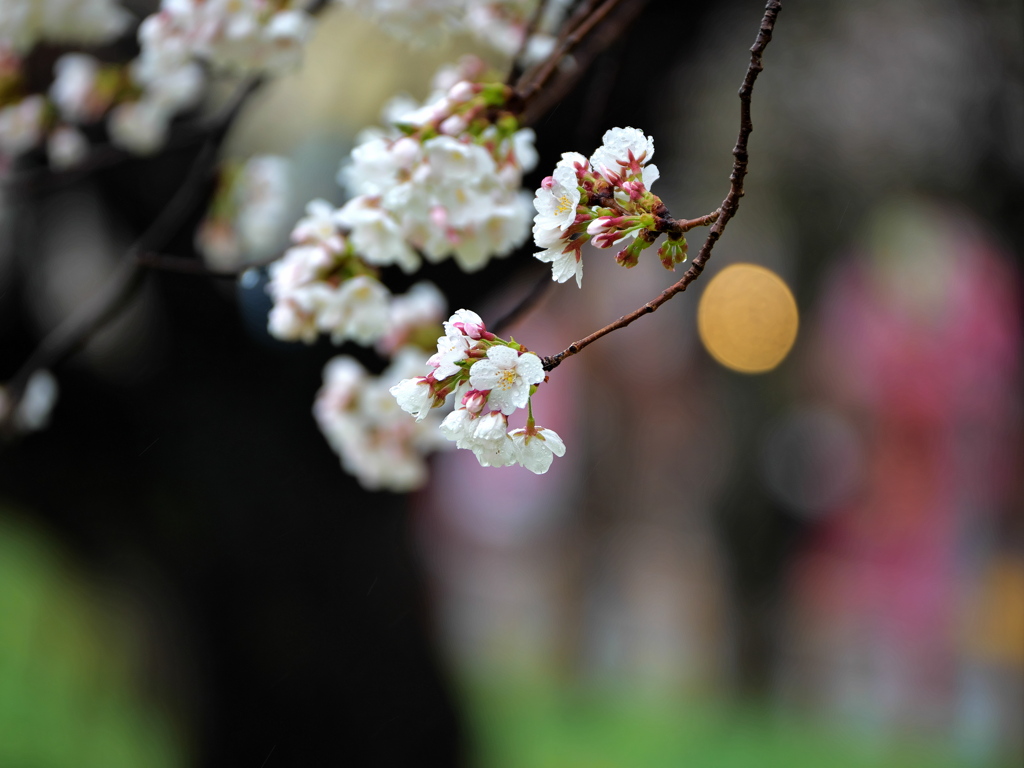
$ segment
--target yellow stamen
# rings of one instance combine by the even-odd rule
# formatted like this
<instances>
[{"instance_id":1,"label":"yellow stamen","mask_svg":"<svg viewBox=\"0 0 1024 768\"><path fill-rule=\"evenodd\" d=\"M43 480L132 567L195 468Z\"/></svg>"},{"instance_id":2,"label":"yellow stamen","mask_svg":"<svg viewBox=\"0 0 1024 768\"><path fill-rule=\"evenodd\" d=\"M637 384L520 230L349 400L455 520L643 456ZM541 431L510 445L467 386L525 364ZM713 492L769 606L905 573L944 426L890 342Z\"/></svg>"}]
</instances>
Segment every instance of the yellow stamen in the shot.
<instances>
[{"instance_id":1,"label":"yellow stamen","mask_svg":"<svg viewBox=\"0 0 1024 768\"><path fill-rule=\"evenodd\" d=\"M501 374L496 388L497 388L503 391L511 389L516 379L516 370L504 370Z\"/></svg>"}]
</instances>

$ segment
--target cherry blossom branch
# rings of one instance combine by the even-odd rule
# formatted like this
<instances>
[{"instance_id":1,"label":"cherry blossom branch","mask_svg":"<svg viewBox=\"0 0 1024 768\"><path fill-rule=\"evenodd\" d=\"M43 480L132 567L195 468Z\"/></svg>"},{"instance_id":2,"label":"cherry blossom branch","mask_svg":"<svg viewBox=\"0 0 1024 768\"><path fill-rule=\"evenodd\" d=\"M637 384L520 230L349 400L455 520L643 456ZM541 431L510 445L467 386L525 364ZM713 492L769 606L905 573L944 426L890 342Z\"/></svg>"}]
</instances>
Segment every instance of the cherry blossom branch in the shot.
<instances>
[{"instance_id":1,"label":"cherry blossom branch","mask_svg":"<svg viewBox=\"0 0 1024 768\"><path fill-rule=\"evenodd\" d=\"M512 87L523 73L522 62L528 48L530 39L535 33L543 16L548 0L540 0L531 15L523 34L523 38L513 58L506 84Z\"/></svg>"},{"instance_id":2,"label":"cherry blossom branch","mask_svg":"<svg viewBox=\"0 0 1024 768\"><path fill-rule=\"evenodd\" d=\"M691 265L678 281L654 299L606 326L575 342L558 354L542 358L543 368L550 372L563 361L609 333L629 325L644 315L652 313L677 294L682 292L702 273L714 247L729 221L738 210L748 163L747 141L753 129L751 118L751 99L754 82L763 68L762 59L764 50L771 39L776 19L781 7L781 0L768 0L757 38L751 49L751 60L738 94L741 104L739 133L733 152L734 159L729 192L718 210L693 222L714 221L705 241Z\"/></svg>"},{"instance_id":3,"label":"cherry blossom branch","mask_svg":"<svg viewBox=\"0 0 1024 768\"><path fill-rule=\"evenodd\" d=\"M692 220L680 219L675 219L667 215L667 210L665 215L659 215L656 211L655 216L655 225L658 232L677 234L682 234L694 228L706 226L713 224L717 221L723 209L719 208L710 213Z\"/></svg>"},{"instance_id":4,"label":"cherry blossom branch","mask_svg":"<svg viewBox=\"0 0 1024 768\"><path fill-rule=\"evenodd\" d=\"M531 101L548 83L556 74L564 59L586 38L589 33L613 11L624 0L605 0L599 5L593 0L587 0L573 16L566 22L551 54L538 66L524 74L515 88L519 112L525 112Z\"/></svg>"}]
</instances>

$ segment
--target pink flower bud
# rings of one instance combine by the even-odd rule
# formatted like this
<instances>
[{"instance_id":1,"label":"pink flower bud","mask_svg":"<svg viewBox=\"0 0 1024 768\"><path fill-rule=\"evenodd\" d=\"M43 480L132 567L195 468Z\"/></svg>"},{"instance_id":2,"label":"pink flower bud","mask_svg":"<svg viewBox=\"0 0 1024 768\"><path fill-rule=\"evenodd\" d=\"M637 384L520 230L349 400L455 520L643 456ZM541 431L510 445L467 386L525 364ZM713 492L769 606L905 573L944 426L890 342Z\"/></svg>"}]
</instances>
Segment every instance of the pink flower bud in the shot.
<instances>
[{"instance_id":1,"label":"pink flower bud","mask_svg":"<svg viewBox=\"0 0 1024 768\"><path fill-rule=\"evenodd\" d=\"M594 246L600 248L608 248L614 245L625 236L618 230L612 230L610 231L603 232L594 238L593 241Z\"/></svg>"},{"instance_id":2,"label":"pink flower bud","mask_svg":"<svg viewBox=\"0 0 1024 768\"><path fill-rule=\"evenodd\" d=\"M621 217L598 217L590 222L587 228L587 233L593 236L599 235L617 227L621 220Z\"/></svg>"},{"instance_id":3,"label":"pink flower bud","mask_svg":"<svg viewBox=\"0 0 1024 768\"><path fill-rule=\"evenodd\" d=\"M487 332L483 323L456 322L452 325L458 329L466 336L472 339L477 340L481 339Z\"/></svg>"},{"instance_id":4,"label":"pink flower bud","mask_svg":"<svg viewBox=\"0 0 1024 768\"><path fill-rule=\"evenodd\" d=\"M451 115L442 122L439 128L441 133L453 136L458 136L466 130L467 125L464 119L458 115Z\"/></svg>"},{"instance_id":5,"label":"pink flower bud","mask_svg":"<svg viewBox=\"0 0 1024 768\"><path fill-rule=\"evenodd\" d=\"M621 183L621 188L628 194L631 201L637 202L646 190L642 181L629 181Z\"/></svg>"},{"instance_id":6,"label":"pink flower bud","mask_svg":"<svg viewBox=\"0 0 1024 768\"><path fill-rule=\"evenodd\" d=\"M477 91L477 87L473 84L467 81L460 81L450 88L447 95L450 101L458 103L469 101L474 96Z\"/></svg>"},{"instance_id":7,"label":"pink flower bud","mask_svg":"<svg viewBox=\"0 0 1024 768\"><path fill-rule=\"evenodd\" d=\"M462 398L462 404L465 409L471 413L479 415L488 399L489 391L471 390Z\"/></svg>"},{"instance_id":8,"label":"pink flower bud","mask_svg":"<svg viewBox=\"0 0 1024 768\"><path fill-rule=\"evenodd\" d=\"M487 332L485 324L480 317L471 311L462 309L453 314L446 325L447 328L449 325L471 339L478 340L484 338L495 338Z\"/></svg>"},{"instance_id":9,"label":"pink flower bud","mask_svg":"<svg viewBox=\"0 0 1024 768\"><path fill-rule=\"evenodd\" d=\"M621 187L623 180L623 176L606 167L603 170L603 175L613 187Z\"/></svg>"},{"instance_id":10,"label":"pink flower bud","mask_svg":"<svg viewBox=\"0 0 1024 768\"><path fill-rule=\"evenodd\" d=\"M447 229L448 213L446 208L441 205L434 205L430 211L430 221L439 229Z\"/></svg>"},{"instance_id":11,"label":"pink flower bud","mask_svg":"<svg viewBox=\"0 0 1024 768\"><path fill-rule=\"evenodd\" d=\"M409 166L413 164L419 155L420 147L419 142L409 137L403 137L396 140L390 149L391 154L399 161L402 166Z\"/></svg>"}]
</instances>

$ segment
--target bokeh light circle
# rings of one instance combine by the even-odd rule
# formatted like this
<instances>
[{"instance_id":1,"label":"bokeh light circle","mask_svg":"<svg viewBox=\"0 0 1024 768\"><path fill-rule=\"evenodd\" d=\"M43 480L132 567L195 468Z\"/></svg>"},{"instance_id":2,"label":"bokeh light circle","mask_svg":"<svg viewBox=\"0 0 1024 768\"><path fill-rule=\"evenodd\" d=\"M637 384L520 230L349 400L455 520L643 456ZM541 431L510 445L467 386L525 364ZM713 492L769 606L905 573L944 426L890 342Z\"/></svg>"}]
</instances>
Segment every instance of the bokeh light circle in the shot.
<instances>
[{"instance_id":1,"label":"bokeh light circle","mask_svg":"<svg viewBox=\"0 0 1024 768\"><path fill-rule=\"evenodd\" d=\"M742 263L728 266L713 278L705 288L698 307L698 329L701 340L708 352L722 365L742 373L762 373L772 370L782 362L794 344L799 326L798 309L792 293L783 280L771 270L755 264Z\"/></svg>"}]
</instances>

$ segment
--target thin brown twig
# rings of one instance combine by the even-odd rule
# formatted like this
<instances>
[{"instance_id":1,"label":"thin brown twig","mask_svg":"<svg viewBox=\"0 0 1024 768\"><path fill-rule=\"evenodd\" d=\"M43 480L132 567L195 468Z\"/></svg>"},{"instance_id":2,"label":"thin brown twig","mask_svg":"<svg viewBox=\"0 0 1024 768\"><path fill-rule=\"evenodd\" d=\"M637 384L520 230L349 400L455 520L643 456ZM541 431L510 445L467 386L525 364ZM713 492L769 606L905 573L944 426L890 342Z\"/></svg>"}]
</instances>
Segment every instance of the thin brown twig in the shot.
<instances>
[{"instance_id":1,"label":"thin brown twig","mask_svg":"<svg viewBox=\"0 0 1024 768\"><path fill-rule=\"evenodd\" d=\"M560 37L550 56L537 67L524 74L515 88L516 94L520 107L519 111L525 111L531 100L549 81L557 72L563 61L586 36L624 0L605 0L597 8L590 12L572 28L572 24L581 13L575 14L563 29L571 29ZM587 10L595 3L589 2L581 10Z\"/></svg>"},{"instance_id":2,"label":"thin brown twig","mask_svg":"<svg viewBox=\"0 0 1024 768\"><path fill-rule=\"evenodd\" d=\"M706 226L713 224L717 221L723 209L719 208L714 211L698 218L689 220L683 219L674 219L669 216L655 216L655 224L658 232L677 234L682 234L694 228Z\"/></svg>"},{"instance_id":3,"label":"thin brown twig","mask_svg":"<svg viewBox=\"0 0 1024 768\"><path fill-rule=\"evenodd\" d=\"M536 32L549 0L539 0L527 23L522 40L516 52L513 57L509 73L506 79L506 84L511 88L523 73L523 60L529 45L530 39Z\"/></svg>"},{"instance_id":4,"label":"thin brown twig","mask_svg":"<svg viewBox=\"0 0 1024 768\"><path fill-rule=\"evenodd\" d=\"M556 47L562 43L568 35L574 31L594 10L601 0L582 0L573 11L569 18L563 22L556 40Z\"/></svg>"},{"instance_id":5,"label":"thin brown twig","mask_svg":"<svg viewBox=\"0 0 1024 768\"><path fill-rule=\"evenodd\" d=\"M559 67L547 85L535 95L520 113L519 120L522 125L532 125L544 115L548 113L567 96L577 82L588 70L593 60L602 52L608 50L613 43L627 31L646 5L649 0L623 0L615 10L603 19L601 23L589 31L585 39L572 50L573 67Z\"/></svg>"},{"instance_id":6,"label":"thin brown twig","mask_svg":"<svg viewBox=\"0 0 1024 768\"><path fill-rule=\"evenodd\" d=\"M7 412L12 415L29 379L38 370L51 367L66 358L110 320L131 296L140 283L142 272L137 256L143 248L158 244L172 236L193 203L196 188L205 178L216 151L214 142L208 141L195 160L187 178L155 221L125 252L111 276L97 292L44 338L10 381L9 392L13 401Z\"/></svg>"},{"instance_id":7,"label":"thin brown twig","mask_svg":"<svg viewBox=\"0 0 1024 768\"><path fill-rule=\"evenodd\" d=\"M205 265L201 259L153 252L144 252L137 255L137 261L139 265L148 269L194 276L224 279L236 279L246 271L250 269L257 269L268 265L271 261L244 264L237 269L220 270L212 269ZM272 261L276 261L282 257L277 253Z\"/></svg>"},{"instance_id":8,"label":"thin brown twig","mask_svg":"<svg viewBox=\"0 0 1024 768\"><path fill-rule=\"evenodd\" d=\"M508 327L512 325L528 312L539 302L544 298L553 282L549 270L545 269L527 294L520 299L514 306L498 319L488 325L490 331L499 335Z\"/></svg>"},{"instance_id":9,"label":"thin brown twig","mask_svg":"<svg viewBox=\"0 0 1024 768\"><path fill-rule=\"evenodd\" d=\"M771 39L776 19L781 8L781 0L768 0L757 38L751 49L751 59L744 79L738 93L741 103L740 127L737 142L732 152L734 159L729 191L719 210L719 214L698 254L680 279L654 299L610 324L575 342L558 354L542 358L544 370L551 371L566 358L576 354L584 348L611 332L627 326L641 317L655 311L674 296L681 292L701 274L711 254L712 250L730 219L736 214L743 191L743 184L748 162L747 141L753 129L750 112L751 99L754 82L763 68L762 59L764 50Z\"/></svg>"}]
</instances>

